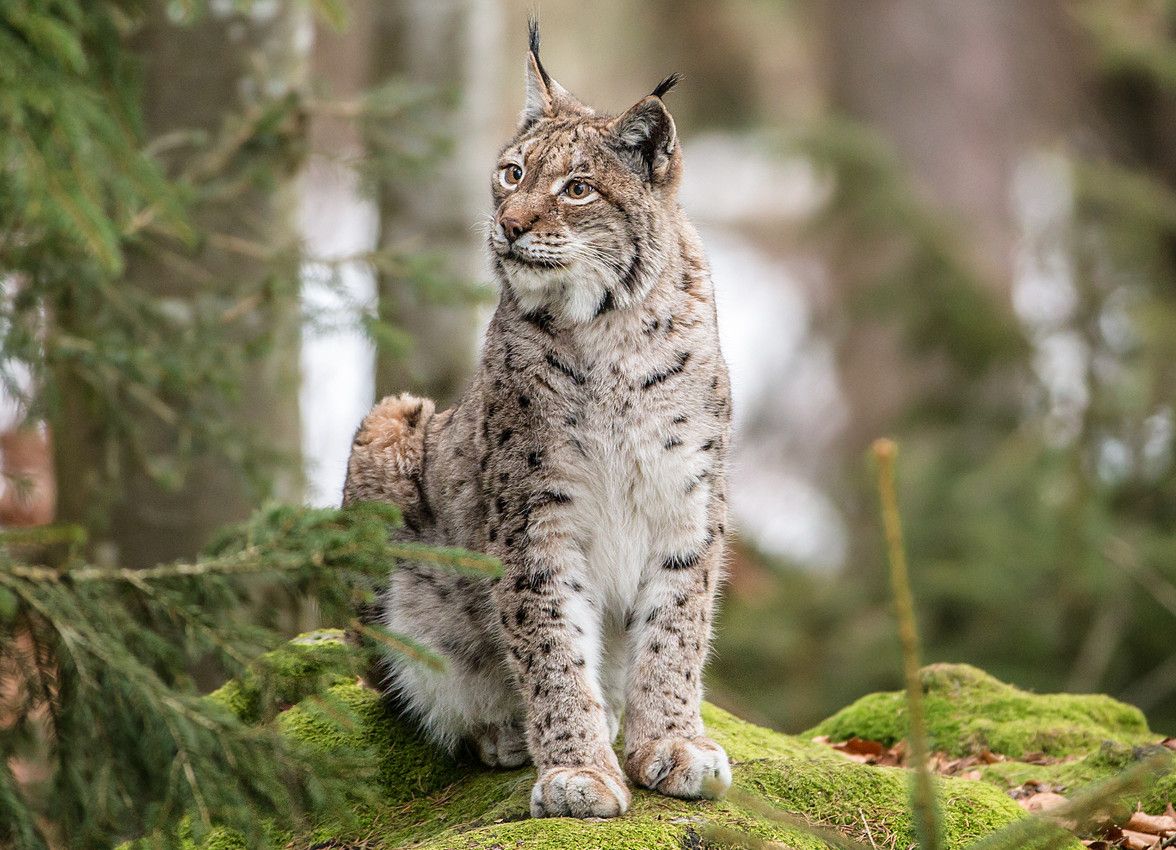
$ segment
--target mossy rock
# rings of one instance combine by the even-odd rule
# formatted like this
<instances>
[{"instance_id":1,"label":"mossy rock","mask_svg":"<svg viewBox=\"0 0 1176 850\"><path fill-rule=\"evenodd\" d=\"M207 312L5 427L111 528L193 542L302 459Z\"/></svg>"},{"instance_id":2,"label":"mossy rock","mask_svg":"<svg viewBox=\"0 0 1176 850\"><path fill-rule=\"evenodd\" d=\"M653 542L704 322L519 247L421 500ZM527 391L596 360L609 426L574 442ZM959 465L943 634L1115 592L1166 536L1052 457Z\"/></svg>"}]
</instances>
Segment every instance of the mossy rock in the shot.
<instances>
[{"instance_id":1,"label":"mossy rock","mask_svg":"<svg viewBox=\"0 0 1176 850\"><path fill-rule=\"evenodd\" d=\"M309 835L282 835L275 846L306 847L418 848L425 850L544 850L559 848L722 848L721 831L732 830L801 850L828 846L813 834L766 816L748 794L810 823L835 829L881 846L913 846L916 840L910 814L908 771L857 764L807 736L788 736L749 724L714 706L703 707L707 731L726 748L732 760L736 793L730 800L687 802L636 790L630 812L612 821L530 820L527 808L534 770L495 771L438 752L355 676L341 633L325 632L303 637L266 657L269 687L263 693L251 679L231 683L212 696L248 718L266 717L282 707L275 721L286 735L317 746L365 750L378 760L379 803L365 805L344 823L321 822ZM939 666L927 669L925 679L937 746L959 753L979 744L1043 750L1042 742L1104 759L1082 774L1093 779L1115 772L1131 752L1111 758L1100 746L1105 739L1127 748L1153 739L1137 711L1104 698L1036 697L1013 689L972 668ZM999 773L999 764L987 781L936 778L948 848L960 848L1025 816L1004 789L1016 778ZM824 723L814 733L894 740L901 736L902 701L890 693L869 696ZM324 697L343 703L360 723L341 728L321 707ZM224 850L237 846L232 835L220 832L211 834L203 846Z\"/></svg>"},{"instance_id":2,"label":"mossy rock","mask_svg":"<svg viewBox=\"0 0 1176 850\"><path fill-rule=\"evenodd\" d=\"M245 723L254 724L300 702L308 696L322 692L333 685L355 680L359 670L355 651L345 642L342 630L324 629L298 636L284 646L258 657L252 670L242 677L231 680L209 695L209 699L226 707Z\"/></svg>"},{"instance_id":3,"label":"mossy rock","mask_svg":"<svg viewBox=\"0 0 1176 850\"><path fill-rule=\"evenodd\" d=\"M1104 695L1034 694L1003 683L976 667L960 664L936 664L921 670L927 730L931 748L956 756L968 756L986 749L1011 760L978 766L982 779L1007 790L1031 782L1044 783L1069 793L1115 775L1154 750L1159 736L1150 731L1142 711ZM906 700L902 691L867 695L810 730L807 736L825 736L836 743L855 737L891 745L906 736L907 721ZM1176 798L1176 772L1167 774L1133 798L1146 809L1158 811ZM1032 754L1044 756L1031 763L1019 759Z\"/></svg>"},{"instance_id":4,"label":"mossy rock","mask_svg":"<svg viewBox=\"0 0 1176 850\"><path fill-rule=\"evenodd\" d=\"M614 820L589 822L570 819L530 820L527 809L534 770L490 771L468 762L454 761L422 745L412 730L385 713L377 694L352 683L334 687L335 696L344 699L361 716L376 721L351 734L369 735L375 750L386 754L381 770L389 805L363 814L361 831L344 834L329 826L306 838L305 844L367 841L366 846L477 850L500 848L675 848L699 846L710 827L725 827L799 848L822 848L827 845L802 831L777 823L735 802L685 802L638 790L628 815ZM902 847L914 840L907 804L907 778L904 771L860 766L825 747L749 725L709 704L704 711L708 729L733 758L736 785L790 812L801 814L814 823L843 827L864 837L863 823L869 823L874 835L894 836ZM1019 807L1002 792L982 783L945 779L940 782L950 846L961 846L1022 816ZM279 721L287 732L303 740L331 746L341 732L325 723L305 721L303 705L286 712Z\"/></svg>"},{"instance_id":5,"label":"mossy rock","mask_svg":"<svg viewBox=\"0 0 1176 850\"><path fill-rule=\"evenodd\" d=\"M1033 694L1001 682L976 667L959 664L936 664L921 670L927 731L931 748L961 757L984 749L1016 759L1035 752L1056 758L1088 754L1108 741L1127 746L1140 746L1155 742L1142 711L1103 695ZM890 745L905 737L908 720L903 692L869 694L818 725L807 734L828 736L832 741L844 741L854 736Z\"/></svg>"}]
</instances>

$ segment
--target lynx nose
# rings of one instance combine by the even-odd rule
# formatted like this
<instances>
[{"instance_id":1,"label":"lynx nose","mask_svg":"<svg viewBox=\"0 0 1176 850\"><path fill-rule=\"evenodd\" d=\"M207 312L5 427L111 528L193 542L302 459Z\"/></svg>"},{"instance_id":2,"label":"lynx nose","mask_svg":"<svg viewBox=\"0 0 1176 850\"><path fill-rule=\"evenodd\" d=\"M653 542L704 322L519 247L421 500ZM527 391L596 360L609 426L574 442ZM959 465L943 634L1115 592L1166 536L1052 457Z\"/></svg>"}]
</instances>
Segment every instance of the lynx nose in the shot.
<instances>
[{"instance_id":1,"label":"lynx nose","mask_svg":"<svg viewBox=\"0 0 1176 850\"><path fill-rule=\"evenodd\" d=\"M531 229L536 220L535 216L520 212L509 212L499 217L499 224L505 237L509 242L513 243Z\"/></svg>"}]
</instances>

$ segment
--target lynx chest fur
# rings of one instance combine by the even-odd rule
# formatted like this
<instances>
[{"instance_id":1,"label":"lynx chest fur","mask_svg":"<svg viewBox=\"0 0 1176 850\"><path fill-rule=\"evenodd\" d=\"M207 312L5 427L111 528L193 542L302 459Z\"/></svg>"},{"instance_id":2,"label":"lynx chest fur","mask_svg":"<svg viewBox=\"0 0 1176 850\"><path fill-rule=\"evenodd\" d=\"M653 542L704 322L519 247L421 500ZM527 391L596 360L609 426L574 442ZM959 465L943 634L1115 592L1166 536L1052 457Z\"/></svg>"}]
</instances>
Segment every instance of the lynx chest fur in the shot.
<instances>
[{"instance_id":1,"label":"lynx chest fur","mask_svg":"<svg viewBox=\"0 0 1176 850\"><path fill-rule=\"evenodd\" d=\"M542 480L545 488L566 497L567 530L583 560L583 580L605 617L624 619L636 603L638 585L649 570L688 559L722 530L710 526L723 520L711 516L712 500L722 498L722 467L727 436L727 378L717 348L712 312L688 292L706 293L710 282L699 273L679 279L688 288L650 295L639 308L613 311L571 331L538 330L520 316L517 333L502 329L500 371L488 404L491 464L501 468L497 484L507 484L515 469L527 478L518 497ZM494 358L498 346L490 345L486 354Z\"/></svg>"},{"instance_id":2,"label":"lynx chest fur","mask_svg":"<svg viewBox=\"0 0 1176 850\"><path fill-rule=\"evenodd\" d=\"M416 563L394 569L379 614L384 623L445 657L443 672L391 657L389 691L443 745L471 744L488 765L514 766L533 760L539 771L531 799L532 814L609 817L623 813L630 802L626 780L680 797L716 796L731 783L726 754L705 735L700 715L701 671L708 648L726 530L725 462L730 430L729 382L719 346L709 271L695 232L676 201L682 159L674 124L661 99L676 79L672 77L619 117L598 115L549 78L539 59L535 28L527 61L527 101L516 136L503 149L491 182L495 213L487 242L503 294L486 336L478 372L458 405L441 413L428 401L405 395L382 400L360 426L350 459L344 502L377 498L401 505L411 539L488 551L503 561L502 578L479 580ZM611 746L624 723L624 767Z\"/></svg>"}]
</instances>

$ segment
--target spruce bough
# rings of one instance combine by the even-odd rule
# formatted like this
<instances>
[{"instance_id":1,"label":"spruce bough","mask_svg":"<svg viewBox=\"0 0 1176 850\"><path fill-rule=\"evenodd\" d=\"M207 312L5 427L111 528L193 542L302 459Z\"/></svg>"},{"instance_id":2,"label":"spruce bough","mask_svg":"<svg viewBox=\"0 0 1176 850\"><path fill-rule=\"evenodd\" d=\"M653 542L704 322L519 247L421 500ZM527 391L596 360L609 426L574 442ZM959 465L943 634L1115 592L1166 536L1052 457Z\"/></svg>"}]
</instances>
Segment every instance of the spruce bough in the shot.
<instances>
[{"instance_id":1,"label":"spruce bough","mask_svg":"<svg viewBox=\"0 0 1176 850\"><path fill-rule=\"evenodd\" d=\"M108 845L120 839L161 832L161 827L184 816L189 836L199 841L213 825L235 830L253 843L263 839L262 815L295 826L309 825L318 812L345 810L369 788L373 764L364 752L308 746L266 721L307 694L284 692L291 670L275 666L264 652L284 642L282 610L293 610L295 601L314 599L322 622L353 623L355 609L371 601L398 554L388 537L400 514L392 506L361 504L339 511L276 506L260 511L251 521L224 533L199 560L137 571L73 561L54 568L18 560L11 549L29 549L31 534L22 534L20 547L0 547L0 677L6 684L0 707L0 845L22 847ZM236 704L200 695L199 680L221 671L249 682L253 713L240 713ZM410 552L414 559L493 571L496 563L483 556L421 547ZM343 727L360 723L353 706L328 690L314 693L315 708ZM355 648L331 657L351 680L366 666L365 652ZM308 676L314 664L303 664L297 671Z\"/></svg>"}]
</instances>

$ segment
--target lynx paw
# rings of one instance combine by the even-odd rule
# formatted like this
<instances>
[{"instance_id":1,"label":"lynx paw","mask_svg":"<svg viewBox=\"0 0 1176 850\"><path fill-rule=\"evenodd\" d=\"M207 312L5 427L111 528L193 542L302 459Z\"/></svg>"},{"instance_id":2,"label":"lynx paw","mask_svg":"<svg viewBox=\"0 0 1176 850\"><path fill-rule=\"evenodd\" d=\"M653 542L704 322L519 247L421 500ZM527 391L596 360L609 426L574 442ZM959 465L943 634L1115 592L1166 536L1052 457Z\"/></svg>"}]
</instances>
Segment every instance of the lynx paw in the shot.
<instances>
[{"instance_id":1,"label":"lynx paw","mask_svg":"<svg viewBox=\"0 0 1176 850\"><path fill-rule=\"evenodd\" d=\"M707 737L700 736L692 738L666 737L651 741L639 747L626 758L625 772L637 784L670 796L688 799L706 798L715 799L721 797L731 785L731 773L727 755L722 747Z\"/></svg>"},{"instance_id":2,"label":"lynx paw","mask_svg":"<svg viewBox=\"0 0 1176 850\"><path fill-rule=\"evenodd\" d=\"M515 723L505 723L488 726L475 736L474 741L480 760L488 766L509 769L519 767L528 763L530 758L524 731L521 726Z\"/></svg>"},{"instance_id":3,"label":"lynx paw","mask_svg":"<svg viewBox=\"0 0 1176 850\"><path fill-rule=\"evenodd\" d=\"M554 767L542 772L533 788L531 799L531 815L536 818L569 816L579 818L611 818L623 814L629 806L630 794L619 771L615 773L595 767Z\"/></svg>"}]
</instances>

